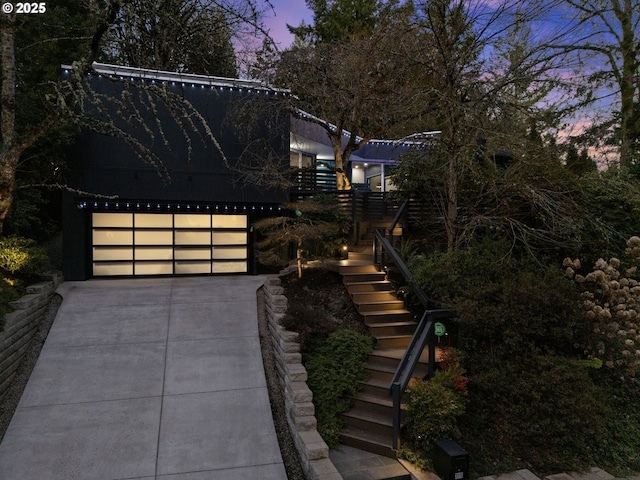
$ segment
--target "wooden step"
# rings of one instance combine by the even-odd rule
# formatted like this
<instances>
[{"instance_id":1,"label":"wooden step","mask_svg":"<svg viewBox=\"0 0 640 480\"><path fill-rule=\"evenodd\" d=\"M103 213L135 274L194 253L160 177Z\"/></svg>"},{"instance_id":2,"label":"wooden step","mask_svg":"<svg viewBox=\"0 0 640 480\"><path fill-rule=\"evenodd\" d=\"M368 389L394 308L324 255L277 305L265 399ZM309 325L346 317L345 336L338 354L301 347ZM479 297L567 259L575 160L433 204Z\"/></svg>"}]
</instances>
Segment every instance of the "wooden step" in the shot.
<instances>
[{"instance_id":1,"label":"wooden step","mask_svg":"<svg viewBox=\"0 0 640 480\"><path fill-rule=\"evenodd\" d=\"M353 262L350 260L338 262L339 272L342 275L360 274L363 273L365 274L372 273L376 274L381 272L372 264L364 262Z\"/></svg>"},{"instance_id":2,"label":"wooden step","mask_svg":"<svg viewBox=\"0 0 640 480\"><path fill-rule=\"evenodd\" d=\"M386 280L381 281L349 283L345 283L347 290L350 294L369 292L380 292L393 291L392 283Z\"/></svg>"},{"instance_id":3,"label":"wooden step","mask_svg":"<svg viewBox=\"0 0 640 480\"><path fill-rule=\"evenodd\" d=\"M340 443L349 446L374 453L380 455L392 458L396 458L396 452L392 447L392 439L384 435L370 433L360 429L346 427L340 434L339 439Z\"/></svg>"},{"instance_id":4,"label":"wooden step","mask_svg":"<svg viewBox=\"0 0 640 480\"><path fill-rule=\"evenodd\" d=\"M372 395L381 397L390 396L390 384L392 376L390 374L388 377L378 376L371 376L365 381L359 382L360 392L364 394Z\"/></svg>"},{"instance_id":5,"label":"wooden step","mask_svg":"<svg viewBox=\"0 0 640 480\"><path fill-rule=\"evenodd\" d=\"M390 301L364 301L360 302L354 301L359 312L364 314L364 312L372 312L393 311L402 310L404 307L404 301L398 299Z\"/></svg>"},{"instance_id":6,"label":"wooden step","mask_svg":"<svg viewBox=\"0 0 640 480\"><path fill-rule=\"evenodd\" d=\"M347 260L354 261L365 261L370 263L373 264L373 253L370 251L357 252L353 251L349 251L348 254Z\"/></svg>"},{"instance_id":7,"label":"wooden step","mask_svg":"<svg viewBox=\"0 0 640 480\"><path fill-rule=\"evenodd\" d=\"M412 339L412 335L390 335L386 336L375 336L376 346L378 349L397 348L404 348L408 347Z\"/></svg>"},{"instance_id":8,"label":"wooden step","mask_svg":"<svg viewBox=\"0 0 640 480\"><path fill-rule=\"evenodd\" d=\"M398 349L374 350L369 356L365 365L368 370L387 372L394 374L403 355L405 349L399 347ZM427 364L428 353L424 352L419 363L417 365L414 374L417 377L422 378L428 374L428 362Z\"/></svg>"},{"instance_id":9,"label":"wooden step","mask_svg":"<svg viewBox=\"0 0 640 480\"><path fill-rule=\"evenodd\" d=\"M360 409L365 410L373 414L382 416L389 415L391 418L392 410L392 401L391 397L385 398L359 393L356 396L352 397L353 405L353 409Z\"/></svg>"},{"instance_id":10,"label":"wooden step","mask_svg":"<svg viewBox=\"0 0 640 480\"><path fill-rule=\"evenodd\" d=\"M397 321L413 321L413 315L407 309L401 308L403 309L379 311L368 311L362 312L363 317L366 324L381 323L387 323Z\"/></svg>"},{"instance_id":11,"label":"wooden step","mask_svg":"<svg viewBox=\"0 0 640 480\"><path fill-rule=\"evenodd\" d=\"M378 338L378 337L398 335L413 335L417 326L417 323L413 321L407 322L392 322L384 323L382 322L367 324L372 336Z\"/></svg>"},{"instance_id":12,"label":"wooden step","mask_svg":"<svg viewBox=\"0 0 640 480\"><path fill-rule=\"evenodd\" d=\"M352 298L355 304L374 302L396 302L399 300L393 291L374 291L372 292L355 292L351 294ZM403 304L404 307L404 301Z\"/></svg>"},{"instance_id":13,"label":"wooden step","mask_svg":"<svg viewBox=\"0 0 640 480\"><path fill-rule=\"evenodd\" d=\"M386 414L382 415L374 413L368 410L353 408L348 412L342 414L341 417L344 422L346 427L381 435L391 438L393 434L393 424L392 417Z\"/></svg>"},{"instance_id":14,"label":"wooden step","mask_svg":"<svg viewBox=\"0 0 640 480\"><path fill-rule=\"evenodd\" d=\"M373 272L371 273L351 273L343 275L343 283L347 284L361 282L375 282L382 281L386 280L386 276L384 272Z\"/></svg>"}]
</instances>

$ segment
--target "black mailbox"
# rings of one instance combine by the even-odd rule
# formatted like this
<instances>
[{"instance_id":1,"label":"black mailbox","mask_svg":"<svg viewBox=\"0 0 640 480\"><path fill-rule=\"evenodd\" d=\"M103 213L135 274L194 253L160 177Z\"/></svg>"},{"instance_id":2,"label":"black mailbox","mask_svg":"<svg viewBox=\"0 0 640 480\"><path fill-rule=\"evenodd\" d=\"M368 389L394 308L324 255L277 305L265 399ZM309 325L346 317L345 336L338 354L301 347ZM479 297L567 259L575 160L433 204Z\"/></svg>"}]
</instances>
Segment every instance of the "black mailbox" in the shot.
<instances>
[{"instance_id":1,"label":"black mailbox","mask_svg":"<svg viewBox=\"0 0 640 480\"><path fill-rule=\"evenodd\" d=\"M447 439L435 442L434 451L434 468L436 472L442 480L468 480L469 474L469 453L465 450L453 440Z\"/></svg>"}]
</instances>

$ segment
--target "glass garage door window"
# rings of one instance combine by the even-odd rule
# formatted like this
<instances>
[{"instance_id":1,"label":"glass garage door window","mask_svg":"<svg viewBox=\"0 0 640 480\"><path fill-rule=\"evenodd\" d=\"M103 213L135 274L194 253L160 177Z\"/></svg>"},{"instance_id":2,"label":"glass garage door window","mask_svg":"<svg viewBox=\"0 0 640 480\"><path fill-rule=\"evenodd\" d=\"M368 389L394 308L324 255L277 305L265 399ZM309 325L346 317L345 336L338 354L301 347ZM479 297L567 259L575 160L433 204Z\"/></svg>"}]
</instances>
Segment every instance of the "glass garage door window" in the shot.
<instances>
[{"instance_id":1,"label":"glass garage door window","mask_svg":"<svg viewBox=\"0 0 640 480\"><path fill-rule=\"evenodd\" d=\"M160 214L127 212L123 213L109 213L93 212L92 217L92 263L94 276L121 276L228 273L247 273L247 239L248 223L246 215L164 213Z\"/></svg>"}]
</instances>

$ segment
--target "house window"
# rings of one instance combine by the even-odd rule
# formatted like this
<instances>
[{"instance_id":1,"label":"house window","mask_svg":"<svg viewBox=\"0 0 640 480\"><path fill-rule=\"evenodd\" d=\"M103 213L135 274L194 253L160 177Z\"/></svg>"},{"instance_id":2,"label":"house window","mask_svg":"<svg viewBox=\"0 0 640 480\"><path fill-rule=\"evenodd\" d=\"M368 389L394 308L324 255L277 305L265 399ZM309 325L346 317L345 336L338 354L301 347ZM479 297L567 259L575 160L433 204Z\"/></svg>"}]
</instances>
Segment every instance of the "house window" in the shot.
<instances>
[{"instance_id":1,"label":"house window","mask_svg":"<svg viewBox=\"0 0 640 480\"><path fill-rule=\"evenodd\" d=\"M290 154L290 166L296 168L309 168L313 167L314 161L314 156L300 152L292 151Z\"/></svg>"}]
</instances>

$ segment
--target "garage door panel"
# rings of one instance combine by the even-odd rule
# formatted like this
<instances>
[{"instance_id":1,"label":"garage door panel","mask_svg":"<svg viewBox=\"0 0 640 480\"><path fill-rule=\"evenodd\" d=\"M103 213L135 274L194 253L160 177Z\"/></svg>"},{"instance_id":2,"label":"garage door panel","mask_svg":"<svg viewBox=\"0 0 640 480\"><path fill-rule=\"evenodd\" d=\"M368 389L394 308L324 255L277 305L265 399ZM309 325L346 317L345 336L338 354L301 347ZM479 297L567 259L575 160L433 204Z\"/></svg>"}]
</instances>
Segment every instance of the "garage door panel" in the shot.
<instances>
[{"instance_id":1,"label":"garage door panel","mask_svg":"<svg viewBox=\"0 0 640 480\"><path fill-rule=\"evenodd\" d=\"M133 215L129 213L93 213L92 218L93 227L106 227L129 228L133 228Z\"/></svg>"},{"instance_id":2,"label":"garage door panel","mask_svg":"<svg viewBox=\"0 0 640 480\"><path fill-rule=\"evenodd\" d=\"M213 263L213 267L212 269L213 273L247 273L247 261L232 261L230 262L219 262Z\"/></svg>"},{"instance_id":3,"label":"garage door panel","mask_svg":"<svg viewBox=\"0 0 640 480\"><path fill-rule=\"evenodd\" d=\"M144 247L136 246L135 251L135 260L173 260L173 246L163 247Z\"/></svg>"},{"instance_id":4,"label":"garage door panel","mask_svg":"<svg viewBox=\"0 0 640 480\"><path fill-rule=\"evenodd\" d=\"M207 260L207 261L211 259L211 251L209 247L203 248L185 248L175 247L175 259L178 260Z\"/></svg>"},{"instance_id":5,"label":"garage door panel","mask_svg":"<svg viewBox=\"0 0 640 480\"><path fill-rule=\"evenodd\" d=\"M179 215L175 215L174 219L176 228L202 228L211 229L211 215L195 214L181 214Z\"/></svg>"},{"instance_id":6,"label":"garage door panel","mask_svg":"<svg viewBox=\"0 0 640 480\"><path fill-rule=\"evenodd\" d=\"M114 245L132 245L133 241L133 231L127 230L99 229L101 230L94 230L93 243L95 245L103 245L107 246Z\"/></svg>"},{"instance_id":7,"label":"garage door panel","mask_svg":"<svg viewBox=\"0 0 640 480\"><path fill-rule=\"evenodd\" d=\"M212 256L214 260L223 259L247 259L247 251L246 247L240 246L229 246L231 247L223 246L215 246L212 250Z\"/></svg>"},{"instance_id":8,"label":"garage door panel","mask_svg":"<svg viewBox=\"0 0 640 480\"><path fill-rule=\"evenodd\" d=\"M175 232L175 245L211 245L211 231L184 230L180 230Z\"/></svg>"},{"instance_id":9,"label":"garage door panel","mask_svg":"<svg viewBox=\"0 0 640 480\"><path fill-rule=\"evenodd\" d=\"M246 232L238 232L214 231L213 236L213 245L245 245L247 242L247 236Z\"/></svg>"},{"instance_id":10,"label":"garage door panel","mask_svg":"<svg viewBox=\"0 0 640 480\"><path fill-rule=\"evenodd\" d=\"M173 214L154 214L136 213L134 217L135 225L136 228L173 228Z\"/></svg>"},{"instance_id":11,"label":"garage door panel","mask_svg":"<svg viewBox=\"0 0 640 480\"><path fill-rule=\"evenodd\" d=\"M150 262L136 262L135 267L135 275L171 275L173 272L173 261L163 262L156 262L152 261Z\"/></svg>"},{"instance_id":12,"label":"garage door panel","mask_svg":"<svg viewBox=\"0 0 640 480\"><path fill-rule=\"evenodd\" d=\"M95 276L129 276L133 275L133 262L128 263L104 262L99 264L94 263L93 272Z\"/></svg>"},{"instance_id":13,"label":"garage door panel","mask_svg":"<svg viewBox=\"0 0 640 480\"><path fill-rule=\"evenodd\" d=\"M114 247L111 246L107 247L93 247L93 259L99 261L112 261L133 260L133 247L129 246L125 247Z\"/></svg>"},{"instance_id":14,"label":"garage door panel","mask_svg":"<svg viewBox=\"0 0 640 480\"><path fill-rule=\"evenodd\" d=\"M93 276L117 276L234 273L247 273L247 232L248 220L246 215L194 214L175 213L171 214L133 213L129 212L115 213L94 212L92 216L93 224Z\"/></svg>"},{"instance_id":15,"label":"garage door panel","mask_svg":"<svg viewBox=\"0 0 640 480\"><path fill-rule=\"evenodd\" d=\"M136 230L135 233L135 240L134 238L135 245L173 245L173 232L170 230Z\"/></svg>"},{"instance_id":16,"label":"garage door panel","mask_svg":"<svg viewBox=\"0 0 640 480\"><path fill-rule=\"evenodd\" d=\"M247 228L247 215L231 215L213 214L212 217L212 228L236 228L238 229Z\"/></svg>"},{"instance_id":17,"label":"garage door panel","mask_svg":"<svg viewBox=\"0 0 640 480\"><path fill-rule=\"evenodd\" d=\"M204 274L211 273L211 261L206 262L184 261L175 261L175 274Z\"/></svg>"}]
</instances>

